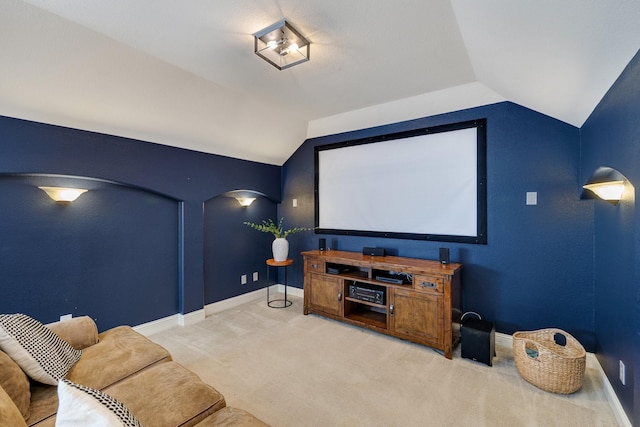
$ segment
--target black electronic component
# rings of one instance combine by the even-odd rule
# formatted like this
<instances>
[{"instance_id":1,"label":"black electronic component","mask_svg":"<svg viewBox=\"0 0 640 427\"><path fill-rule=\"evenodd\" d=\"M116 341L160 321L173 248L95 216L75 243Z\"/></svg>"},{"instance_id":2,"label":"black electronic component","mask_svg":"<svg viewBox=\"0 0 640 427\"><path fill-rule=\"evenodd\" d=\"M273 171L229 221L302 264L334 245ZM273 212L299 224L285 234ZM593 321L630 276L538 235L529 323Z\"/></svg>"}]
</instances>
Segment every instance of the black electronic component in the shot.
<instances>
[{"instance_id":1,"label":"black electronic component","mask_svg":"<svg viewBox=\"0 0 640 427\"><path fill-rule=\"evenodd\" d=\"M355 284L351 284L353 285L349 285L349 297L359 300L382 305L386 305L386 297L384 288L379 289L371 287L367 287Z\"/></svg>"},{"instance_id":2,"label":"black electronic component","mask_svg":"<svg viewBox=\"0 0 640 427\"><path fill-rule=\"evenodd\" d=\"M449 248L439 248L439 259L442 265L443 264L449 264L450 260Z\"/></svg>"},{"instance_id":3,"label":"black electronic component","mask_svg":"<svg viewBox=\"0 0 640 427\"><path fill-rule=\"evenodd\" d=\"M492 361L495 354L495 328L492 322L473 318L462 320L461 333L461 357L471 359L492 366Z\"/></svg>"},{"instance_id":4,"label":"black electronic component","mask_svg":"<svg viewBox=\"0 0 640 427\"><path fill-rule=\"evenodd\" d=\"M381 256L381 257L385 256L385 250L384 248L370 247L363 247L363 255L377 256Z\"/></svg>"}]
</instances>

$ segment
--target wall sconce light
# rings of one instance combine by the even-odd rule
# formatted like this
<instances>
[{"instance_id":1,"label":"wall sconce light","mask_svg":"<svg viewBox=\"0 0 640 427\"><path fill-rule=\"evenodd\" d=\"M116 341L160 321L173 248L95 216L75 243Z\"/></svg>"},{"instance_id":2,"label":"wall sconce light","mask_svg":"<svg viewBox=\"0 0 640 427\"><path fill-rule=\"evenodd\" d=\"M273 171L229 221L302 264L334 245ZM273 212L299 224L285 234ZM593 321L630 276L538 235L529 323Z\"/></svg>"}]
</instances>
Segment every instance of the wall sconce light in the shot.
<instances>
[{"instance_id":1,"label":"wall sconce light","mask_svg":"<svg viewBox=\"0 0 640 427\"><path fill-rule=\"evenodd\" d=\"M258 197L262 197L269 198L267 195L257 191L248 189L241 189L237 190L227 191L221 195L227 197L235 198L243 209L251 205Z\"/></svg>"},{"instance_id":2,"label":"wall sconce light","mask_svg":"<svg viewBox=\"0 0 640 427\"><path fill-rule=\"evenodd\" d=\"M614 205L619 204L624 192L626 184L629 182L623 174L613 168L605 167L599 167L593 174L585 185L583 185L584 190L580 199L594 198L594 195Z\"/></svg>"},{"instance_id":3,"label":"wall sconce light","mask_svg":"<svg viewBox=\"0 0 640 427\"><path fill-rule=\"evenodd\" d=\"M69 203L77 199L79 196L88 191L89 190L83 189L70 188L60 187L53 187L39 186L38 188L42 190L53 200L57 202L64 203Z\"/></svg>"},{"instance_id":4,"label":"wall sconce light","mask_svg":"<svg viewBox=\"0 0 640 427\"><path fill-rule=\"evenodd\" d=\"M251 205L256 199L255 197L236 197L236 199L240 204L243 208L245 208Z\"/></svg>"},{"instance_id":5,"label":"wall sconce light","mask_svg":"<svg viewBox=\"0 0 640 427\"><path fill-rule=\"evenodd\" d=\"M285 19L254 34L254 51L255 53L280 70L283 70L304 62L309 61L310 49L310 42L290 24Z\"/></svg>"}]
</instances>

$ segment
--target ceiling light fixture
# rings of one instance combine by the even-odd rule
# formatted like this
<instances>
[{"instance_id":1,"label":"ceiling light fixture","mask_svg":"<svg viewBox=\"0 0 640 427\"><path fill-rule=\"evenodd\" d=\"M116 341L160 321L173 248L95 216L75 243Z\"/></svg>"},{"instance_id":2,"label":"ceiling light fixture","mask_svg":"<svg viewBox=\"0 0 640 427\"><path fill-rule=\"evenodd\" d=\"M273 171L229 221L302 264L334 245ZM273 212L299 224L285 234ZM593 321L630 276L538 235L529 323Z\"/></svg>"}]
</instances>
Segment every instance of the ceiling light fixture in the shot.
<instances>
[{"instance_id":1,"label":"ceiling light fixture","mask_svg":"<svg viewBox=\"0 0 640 427\"><path fill-rule=\"evenodd\" d=\"M593 198L594 193L598 197L614 205L618 204L622 198L625 188L625 186L628 182L627 178L620 172L610 167L599 167L588 180L587 184L583 185L584 190L581 196L582 199L589 198Z\"/></svg>"},{"instance_id":2,"label":"ceiling light fixture","mask_svg":"<svg viewBox=\"0 0 640 427\"><path fill-rule=\"evenodd\" d=\"M309 61L310 49L310 42L288 22L285 19L254 34L254 51L255 53L280 70L283 70L304 62Z\"/></svg>"}]
</instances>

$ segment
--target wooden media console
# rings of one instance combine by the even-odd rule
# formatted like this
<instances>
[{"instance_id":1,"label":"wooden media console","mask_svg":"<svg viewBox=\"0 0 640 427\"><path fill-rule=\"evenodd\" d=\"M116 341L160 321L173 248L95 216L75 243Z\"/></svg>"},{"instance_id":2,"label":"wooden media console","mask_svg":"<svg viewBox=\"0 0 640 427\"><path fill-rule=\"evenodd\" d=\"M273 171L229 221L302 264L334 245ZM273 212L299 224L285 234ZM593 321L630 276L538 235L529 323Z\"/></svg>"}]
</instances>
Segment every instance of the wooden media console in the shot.
<instances>
[{"instance_id":1,"label":"wooden media console","mask_svg":"<svg viewBox=\"0 0 640 427\"><path fill-rule=\"evenodd\" d=\"M460 335L461 299L461 274L462 264L456 263L442 264L438 261L390 256L370 256L359 253L333 250L325 251L303 251L304 263L304 314L314 313L435 348L442 351L447 358L451 359L454 347Z\"/></svg>"}]
</instances>

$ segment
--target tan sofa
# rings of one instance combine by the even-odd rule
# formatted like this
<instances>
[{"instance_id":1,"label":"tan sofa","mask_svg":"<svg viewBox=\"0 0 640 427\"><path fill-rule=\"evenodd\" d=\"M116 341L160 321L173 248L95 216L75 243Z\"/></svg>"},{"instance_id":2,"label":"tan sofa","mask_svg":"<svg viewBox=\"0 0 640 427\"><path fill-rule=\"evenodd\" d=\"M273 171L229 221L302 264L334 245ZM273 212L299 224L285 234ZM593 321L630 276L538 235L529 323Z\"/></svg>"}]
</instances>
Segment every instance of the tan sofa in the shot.
<instances>
[{"instance_id":1,"label":"tan sofa","mask_svg":"<svg viewBox=\"0 0 640 427\"><path fill-rule=\"evenodd\" d=\"M52 330L75 348L82 350L82 356L65 377L69 381L99 390L115 398L124 404L142 425L149 427L208 426L267 426L262 422L244 410L226 407L225 399L217 390L201 381L198 376L172 360L168 351L127 326L120 326L98 334L96 325L90 317L80 317L47 325ZM58 403L57 387L39 383L29 379L8 355L0 351L0 418L2 425L54 427Z\"/></svg>"}]
</instances>

